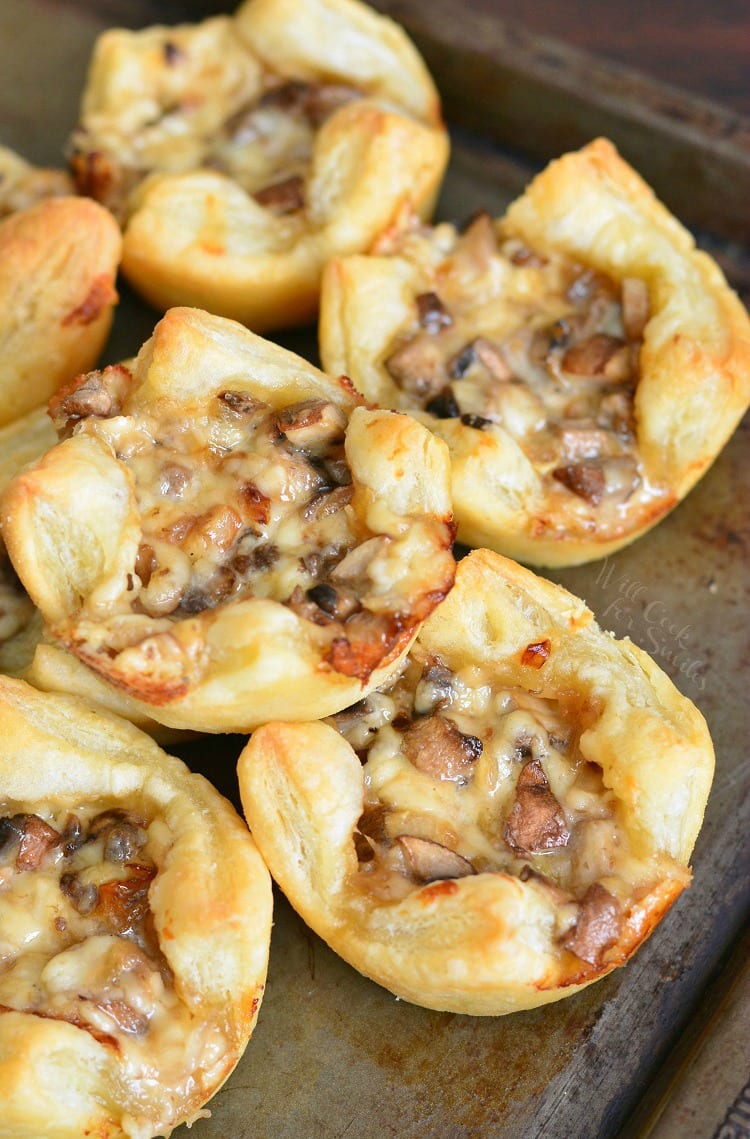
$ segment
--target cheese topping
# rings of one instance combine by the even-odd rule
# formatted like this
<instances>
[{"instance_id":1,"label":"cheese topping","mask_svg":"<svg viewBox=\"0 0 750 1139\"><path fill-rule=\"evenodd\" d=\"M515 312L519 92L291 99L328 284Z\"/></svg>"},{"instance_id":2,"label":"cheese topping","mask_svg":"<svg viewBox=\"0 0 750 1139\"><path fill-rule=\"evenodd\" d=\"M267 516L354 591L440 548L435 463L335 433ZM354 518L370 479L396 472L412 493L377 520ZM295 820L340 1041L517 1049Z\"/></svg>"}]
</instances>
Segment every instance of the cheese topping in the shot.
<instances>
[{"instance_id":1,"label":"cheese topping","mask_svg":"<svg viewBox=\"0 0 750 1139\"><path fill-rule=\"evenodd\" d=\"M388 561L393 539L385 535L363 537L351 509L351 475L343 447L348 417L338 405L322 399L306 400L277 410L246 392L225 389L189 417L181 407L159 406L157 415L142 407L135 411L128 397L134 377L122 364L85 377L54 400L50 408L61 435L86 432L104 440L131 471L143 534L129 589L111 615L138 615L149 620L125 623L110 646L118 652L170 627L170 623L251 596L281 602L310 624L310 633L338 671L350 675L369 674L374 664L362 645L381 646L383 654L408 614L409 601L398 593L403 583Z\"/></svg>"},{"instance_id":2,"label":"cheese topping","mask_svg":"<svg viewBox=\"0 0 750 1139\"><path fill-rule=\"evenodd\" d=\"M460 420L465 426L482 432L497 424L505 430L541 476L551 520L561 513L585 528L617 529L627 512L666 493L648 483L639 458L633 400L639 377L640 346L651 309L646 282L630 277L620 284L561 257L540 255L503 233L486 214L480 214L462 235L446 224L430 231L414 229L383 242L380 252L407 257L416 267L416 278L430 287L414 297L414 319L386 349L382 362L398 389L397 406L404 411L419 409L440 420Z\"/></svg>"},{"instance_id":3,"label":"cheese topping","mask_svg":"<svg viewBox=\"0 0 750 1139\"><path fill-rule=\"evenodd\" d=\"M160 949L149 905L149 887L172 846L172 835L164 818L152 817L137 803L125 808L102 803L53 812L11 802L0 802L0 1011L11 1010L64 1021L88 1033L117 1055L122 1100L133 1114L161 1118L177 1117L188 1092L204 1080L207 1088L223 1062L228 1043L226 1026L197 1019L176 990L172 972Z\"/></svg>"},{"instance_id":4,"label":"cheese topping","mask_svg":"<svg viewBox=\"0 0 750 1139\"><path fill-rule=\"evenodd\" d=\"M416 647L395 686L377 691L331 720L361 757L365 781L365 806L355 837L359 866L353 885L356 891L385 905L397 901L430 882L482 873L500 873L534 880L552 894L556 907L557 944L591 963L600 965L603 952L617 941L627 905L658 881L663 867L637 857L632 850L617 799L603 781L601 769L581 755L576 727L557 702L498 684L482 666L467 666L454 673L439 659Z\"/></svg>"}]
</instances>

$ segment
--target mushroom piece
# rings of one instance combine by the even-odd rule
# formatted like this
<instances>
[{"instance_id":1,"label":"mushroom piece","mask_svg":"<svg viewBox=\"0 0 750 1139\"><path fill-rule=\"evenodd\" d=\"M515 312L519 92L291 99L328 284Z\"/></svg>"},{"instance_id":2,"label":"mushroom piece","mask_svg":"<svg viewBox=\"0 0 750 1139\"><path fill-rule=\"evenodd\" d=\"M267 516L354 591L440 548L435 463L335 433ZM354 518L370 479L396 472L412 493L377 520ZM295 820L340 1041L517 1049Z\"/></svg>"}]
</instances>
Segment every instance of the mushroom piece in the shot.
<instances>
[{"instance_id":1,"label":"mushroom piece","mask_svg":"<svg viewBox=\"0 0 750 1139\"><path fill-rule=\"evenodd\" d=\"M599 504L604 494L606 485L606 479L601 467L591 464L576 463L556 468L552 471L553 478L560 482L573 493L595 506Z\"/></svg>"},{"instance_id":2,"label":"mushroom piece","mask_svg":"<svg viewBox=\"0 0 750 1139\"><path fill-rule=\"evenodd\" d=\"M410 835L398 836L396 841L403 854L406 868L411 878L423 884L443 879L453 879L473 875L475 871L470 861L438 843Z\"/></svg>"},{"instance_id":3,"label":"mushroom piece","mask_svg":"<svg viewBox=\"0 0 750 1139\"><path fill-rule=\"evenodd\" d=\"M292 446L311 454L321 454L345 437L347 419L343 411L333 403L323 400L310 399L289 406L279 413L276 420L278 428Z\"/></svg>"},{"instance_id":4,"label":"mushroom piece","mask_svg":"<svg viewBox=\"0 0 750 1139\"><path fill-rule=\"evenodd\" d=\"M503 837L508 846L520 854L539 853L567 845L570 837L561 806L550 789L548 781L539 760L530 760L523 768L518 778L513 806L506 821Z\"/></svg>"},{"instance_id":5,"label":"mushroom piece","mask_svg":"<svg viewBox=\"0 0 750 1139\"><path fill-rule=\"evenodd\" d=\"M605 950L617 942L620 936L622 921L621 909L618 901L601 883L595 882L588 888L579 905L577 920L574 926L562 939L562 946L593 966L600 966Z\"/></svg>"},{"instance_id":6,"label":"mushroom piece","mask_svg":"<svg viewBox=\"0 0 750 1139\"><path fill-rule=\"evenodd\" d=\"M421 677L415 689L414 700L414 713L420 716L427 715L448 701L450 695L453 673L438 657L430 657L425 663Z\"/></svg>"},{"instance_id":7,"label":"mushroom piece","mask_svg":"<svg viewBox=\"0 0 750 1139\"><path fill-rule=\"evenodd\" d=\"M561 361L561 367L564 372L575 376L603 378L612 382L620 382L630 378L632 371L631 358L629 346L621 339L604 333L596 333L584 340L577 341L566 350Z\"/></svg>"},{"instance_id":8,"label":"mushroom piece","mask_svg":"<svg viewBox=\"0 0 750 1139\"><path fill-rule=\"evenodd\" d=\"M253 196L258 204L279 216L296 212L304 208L305 204L305 187L304 180L298 175L294 175L283 180L265 187L258 191Z\"/></svg>"},{"instance_id":9,"label":"mushroom piece","mask_svg":"<svg viewBox=\"0 0 750 1139\"><path fill-rule=\"evenodd\" d=\"M50 401L49 414L59 435L65 437L71 433L77 422L88 417L107 418L118 415L125 397L132 382L132 375L124 365L110 365L100 371L94 371L80 376L57 392Z\"/></svg>"},{"instance_id":10,"label":"mushroom piece","mask_svg":"<svg viewBox=\"0 0 750 1139\"><path fill-rule=\"evenodd\" d=\"M419 401L426 401L438 395L446 385L448 378L443 367L443 353L440 345L427 333L420 333L400 345L384 362L388 372L402 390Z\"/></svg>"},{"instance_id":11,"label":"mushroom piece","mask_svg":"<svg viewBox=\"0 0 750 1139\"><path fill-rule=\"evenodd\" d=\"M415 299L417 307L419 324L429 334L436 335L444 328L450 327L453 322L453 318L437 294L432 291L417 295Z\"/></svg>"},{"instance_id":12,"label":"mushroom piece","mask_svg":"<svg viewBox=\"0 0 750 1139\"><path fill-rule=\"evenodd\" d=\"M17 872L31 871L37 869L41 864L47 853L59 843L60 837L58 832L37 815L26 815L15 864Z\"/></svg>"},{"instance_id":13,"label":"mushroom piece","mask_svg":"<svg viewBox=\"0 0 750 1139\"><path fill-rule=\"evenodd\" d=\"M454 722L440 715L433 715L412 721L403 736L402 748L412 765L431 778L465 783L470 778L475 761L481 754L483 747L482 742L477 736L464 735Z\"/></svg>"}]
</instances>

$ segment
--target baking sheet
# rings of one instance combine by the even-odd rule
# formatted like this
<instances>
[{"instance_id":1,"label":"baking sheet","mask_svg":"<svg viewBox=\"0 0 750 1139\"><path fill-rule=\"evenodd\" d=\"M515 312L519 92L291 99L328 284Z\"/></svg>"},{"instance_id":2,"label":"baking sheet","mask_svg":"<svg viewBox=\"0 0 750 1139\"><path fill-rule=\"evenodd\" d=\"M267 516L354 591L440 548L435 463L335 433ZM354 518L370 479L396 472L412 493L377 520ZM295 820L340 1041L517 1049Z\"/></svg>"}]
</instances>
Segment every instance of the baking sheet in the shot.
<instances>
[{"instance_id":1,"label":"baking sheet","mask_svg":"<svg viewBox=\"0 0 750 1139\"><path fill-rule=\"evenodd\" d=\"M694 881L630 965L561 1004L508 1017L483 1019L427 1011L397 1000L338 960L277 895L268 985L255 1034L239 1067L211 1104L211 1117L193 1125L190 1138L340 1139L357 1135L441 1139L582 1139L620 1135L629 1118L640 1134L652 1125L637 1105L658 1086L660 1070L687 1025L704 1015L706 985L721 986L723 965L750 911L750 763L747 746L748 633L747 626L750 476L747 420L690 498L650 534L607 561L549 575L588 601L602 625L637 642L650 653L707 717L717 752L716 778L693 861ZM108 23L136 24L198 15L221 5L112 0L96 4L66 0L2 0L0 7L0 140L38 162L56 163L74 119L93 37ZM453 158L439 210L442 217L463 219L480 205L499 215L542 159L539 145L525 151L520 118L517 144L508 149L485 135L468 134L457 91L476 104L478 76L464 58L468 21L456 46L453 27L443 25L444 49L433 56L437 82L448 59L452 69L444 75L457 111ZM244 741L224 736L185 745L180 753L237 801L233 763ZM124 290L106 360L116 360L137 350L157 318ZM717 233L702 235L740 287L750 281L748 250L739 240L729 241ZM716 1092L715 1117L720 1123L741 1093L746 1073L739 1062ZM643 154L663 142L664 123L633 113L627 119ZM309 330L282 338L294 350L314 354L314 334ZM698 169L708 150L708 134L694 131L689 140ZM554 86L537 75L540 114L556 99ZM410 22L419 24L420 5L409 4ZM440 38L426 15L432 45ZM480 50L492 51L484 30Z\"/></svg>"}]
</instances>

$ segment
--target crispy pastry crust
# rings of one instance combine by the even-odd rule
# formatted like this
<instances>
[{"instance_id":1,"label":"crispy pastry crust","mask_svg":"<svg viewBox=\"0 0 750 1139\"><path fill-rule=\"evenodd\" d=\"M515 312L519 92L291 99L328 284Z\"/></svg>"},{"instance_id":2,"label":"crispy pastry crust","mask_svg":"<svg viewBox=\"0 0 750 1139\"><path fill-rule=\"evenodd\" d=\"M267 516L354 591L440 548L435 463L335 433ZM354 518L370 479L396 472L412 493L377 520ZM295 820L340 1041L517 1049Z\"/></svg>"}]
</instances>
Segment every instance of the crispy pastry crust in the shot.
<instances>
[{"instance_id":1,"label":"crispy pastry crust","mask_svg":"<svg viewBox=\"0 0 750 1139\"><path fill-rule=\"evenodd\" d=\"M541 469L501 422L477 430L473 424L418 411L422 419L448 442L453 462L453 492L460 539L472 546L487 546L535 566L577 564L609 554L645 532L686 495L723 447L750 401L750 321L711 257L695 249L693 240L607 141L601 139L548 165L495 226L497 235L544 258L562 256L619 284L631 279L645 283L650 316L639 337L638 380L632 405L642 488L651 488L624 503L607 520L585 501L586 487L564 494L541 476ZM474 290L479 324L502 303L507 274L497 258L474 266L468 286L452 276L450 254L457 237L450 227L441 226L423 241L390 235L386 242L396 254L335 260L325 272L320 325L321 356L327 369L345 371L367 398L402 410L420 406L400 389L385 364L395 338L413 325L415 297L433 291L445 298L464 289ZM524 274L529 278L527 303L533 305L537 267L533 257L516 277L515 302L524 302Z\"/></svg>"},{"instance_id":2,"label":"crispy pastry crust","mask_svg":"<svg viewBox=\"0 0 750 1139\"><path fill-rule=\"evenodd\" d=\"M429 217L448 158L448 142L434 85L422 61L400 27L355 0L248 0L233 17L215 17L197 25L105 33L95 46L72 163L82 189L110 205L124 220L123 272L153 306L194 305L238 320L259 331L305 323L316 315L321 271L328 257L364 250L405 203ZM316 93L322 90L333 100L324 107Z\"/></svg>"},{"instance_id":3,"label":"crispy pastry crust","mask_svg":"<svg viewBox=\"0 0 750 1139\"><path fill-rule=\"evenodd\" d=\"M115 281L121 250L121 234L111 214L97 203L83 198L65 197L46 200L5 219L0 226L0 427L43 405L62 383L94 365L109 333L116 298Z\"/></svg>"},{"instance_id":4,"label":"crispy pastry crust","mask_svg":"<svg viewBox=\"0 0 750 1139\"><path fill-rule=\"evenodd\" d=\"M125 808L170 829L170 837L147 892L159 949L174 980L169 985L178 996L189 1032L202 1041L217 1041L191 1059L184 1036L169 1044L184 1061L151 1048L146 1069L110 1036L55 1017L4 1008L0 1013L0 1080L3 1090L3 1129L9 1139L36 1139L41 1134L67 1139L87 1134L115 1139L169 1134L178 1123L192 1119L234 1068L252 1034L264 988L270 937L272 900L269 876L246 829L232 807L203 779L169 756L130 724L93 712L74 698L41 694L21 682L0 677L0 713L3 729L0 777L2 815L28 815ZM35 944L42 951L54 934L46 930ZM52 926L54 914L45 909L40 920ZM13 936L13 913L3 934Z\"/></svg>"},{"instance_id":5,"label":"crispy pastry crust","mask_svg":"<svg viewBox=\"0 0 750 1139\"><path fill-rule=\"evenodd\" d=\"M232 322L196 310L173 309L163 319L139 355L132 376L125 367L94 375L58 398L58 411L100 398L102 376L129 386L121 405L100 419L89 414L72 434L11 483L2 501L4 540L17 572L56 640L134 703L134 711L174 727L210 731L246 730L277 716L306 719L328 714L349 704L392 672L423 621L451 587L454 574L448 462L445 446L410 417L363 409L352 388ZM138 501L148 499L152 530L161 510L178 510L177 525L200 523L200 536L180 553L178 537L158 538L166 557L199 567L225 553L235 567L252 562L284 575L267 587L242 588L224 603L220 592L194 605L183 587L183 609L145 609L147 576L142 566L144 523ZM271 422L307 402L340 419L351 486L329 487L305 452L291 452L279 428L257 428L267 450L254 459L252 409L260 405ZM335 586L354 599L338 624L294 589L321 581L301 560L306 552L314 556L320 518L326 535L322 558L348 556L334 572ZM183 506L160 487L176 470L184 480L219 479L223 488ZM263 546L262 524L288 509L298 510L282 535ZM179 436L176 460L163 466L165 422ZM140 484L118 453L137 455ZM224 474L224 455L241 466L237 476ZM247 481L247 461L269 496ZM271 542L287 542L285 562ZM236 526L225 541L222 519ZM337 595L325 586L323 604ZM231 510L224 497L240 495ZM251 549L236 546L247 536Z\"/></svg>"},{"instance_id":6,"label":"crispy pastry crust","mask_svg":"<svg viewBox=\"0 0 750 1139\"><path fill-rule=\"evenodd\" d=\"M688 882L687 863L699 829L713 773L713 748L703 718L646 654L628 641L617 641L599 629L581 600L497 554L480 549L459 562L455 588L422 629L417 646L453 673L479 668L501 686L556 700L580 732L579 752L600 767L606 795L612 795L631 856L641 860L630 897L619 896L622 918L616 940L608 939L605 951L583 960L554 934L561 889L540 877L554 850L535 857L533 873L455 871L384 900L360 884L354 832L370 833L361 823L366 795L361 757L330 724L268 724L254 734L238 762L245 815L273 876L308 924L354 967L402 997L429 1007L473 1014L498 1014L535 1006L569 995L627 961ZM423 779L420 804L416 802L418 773L389 765L385 786L411 788L400 807L440 821L460 846L462 813L444 820L440 808L455 771ZM606 861L616 850L596 853Z\"/></svg>"},{"instance_id":7,"label":"crispy pastry crust","mask_svg":"<svg viewBox=\"0 0 750 1139\"><path fill-rule=\"evenodd\" d=\"M35 205L40 201L52 197L71 196L76 192L71 175L63 169L36 167L29 163L14 151L4 146L0 146L0 218Z\"/></svg>"}]
</instances>

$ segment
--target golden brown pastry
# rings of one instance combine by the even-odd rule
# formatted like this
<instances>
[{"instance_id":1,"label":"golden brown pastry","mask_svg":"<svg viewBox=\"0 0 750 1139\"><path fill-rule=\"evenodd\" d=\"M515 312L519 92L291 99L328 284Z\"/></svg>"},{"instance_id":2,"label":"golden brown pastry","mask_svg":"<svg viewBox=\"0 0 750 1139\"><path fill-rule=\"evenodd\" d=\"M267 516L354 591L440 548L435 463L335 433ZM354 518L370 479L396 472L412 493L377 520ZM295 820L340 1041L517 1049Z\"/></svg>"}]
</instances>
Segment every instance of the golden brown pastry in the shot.
<instances>
[{"instance_id":1,"label":"golden brown pastry","mask_svg":"<svg viewBox=\"0 0 750 1139\"><path fill-rule=\"evenodd\" d=\"M7 547L20 579L44 617L50 635L146 714L169 726L208 731L247 730L270 718L314 718L341 709L392 673L422 622L450 589L454 574L448 457L445 445L409 416L366 410L346 379L332 379L294 355L255 336L238 324L194 309L172 309L164 317L130 369L122 364L89 374L59 393L50 408L64 440L11 482L2 499L2 526Z\"/></svg>"},{"instance_id":2,"label":"golden brown pastry","mask_svg":"<svg viewBox=\"0 0 750 1139\"><path fill-rule=\"evenodd\" d=\"M600 140L549 165L498 222L480 213L462 234L450 226L405 225L384 236L377 255L335 261L325 273L319 341L325 369L346 372L369 400L415 414L450 445L453 466L453 495L460 540L537 565L571 565L607 555L645 532L685 496L720 451L750 402L750 321L718 269L607 141Z\"/></svg>"},{"instance_id":3,"label":"golden brown pastry","mask_svg":"<svg viewBox=\"0 0 750 1139\"><path fill-rule=\"evenodd\" d=\"M429 1007L471 1014L499 1014L532 1007L569 995L628 960L690 880L688 862L703 816L713 772L713 749L703 717L644 652L601 631L581 600L497 554L480 549L459 562L454 589L421 629L401 676L326 723L268 724L254 732L238 767L243 806L252 832L275 880L307 923L354 967L403 998Z\"/></svg>"},{"instance_id":4,"label":"golden brown pastry","mask_svg":"<svg viewBox=\"0 0 750 1139\"><path fill-rule=\"evenodd\" d=\"M118 226L108 211L94 201L72 197L52 198L6 218L0 225L0 427L43 405L63 382L94 366L108 335L116 300L115 281L121 250L121 238Z\"/></svg>"},{"instance_id":5,"label":"golden brown pastry","mask_svg":"<svg viewBox=\"0 0 750 1139\"><path fill-rule=\"evenodd\" d=\"M209 784L130 725L92 711L73 698L41 694L21 682L0 677L0 1080L3 1102L3 1133L16 1139L79 1139L83 1135L150 1139L196 1117L236 1064L250 1038L264 990L271 925L271 882L248 831L229 803Z\"/></svg>"},{"instance_id":6,"label":"golden brown pastry","mask_svg":"<svg viewBox=\"0 0 750 1139\"><path fill-rule=\"evenodd\" d=\"M47 198L73 195L75 191L74 182L68 171L60 169L37 167L28 162L10 148L0 145L0 219L12 213L26 209Z\"/></svg>"},{"instance_id":7,"label":"golden brown pastry","mask_svg":"<svg viewBox=\"0 0 750 1139\"><path fill-rule=\"evenodd\" d=\"M108 31L97 42L82 103L80 127L74 135L72 162L80 189L109 205L125 223L123 272L148 301L162 311L173 305L194 305L242 321L258 331L304 323L316 314L321 270L329 256L363 251L406 202L428 217L448 159L448 143L436 90L417 52L397 25L355 0L248 0L233 17L217 16L196 25Z\"/></svg>"},{"instance_id":8,"label":"golden brown pastry","mask_svg":"<svg viewBox=\"0 0 750 1139\"><path fill-rule=\"evenodd\" d=\"M33 632L28 627L35 617L36 610L13 570L6 553L0 529L0 673L14 673L23 668L31 658L40 631L36 626ZM57 440L55 430L45 408L39 408L20 419L0 428L0 492L25 464L39 459Z\"/></svg>"}]
</instances>

